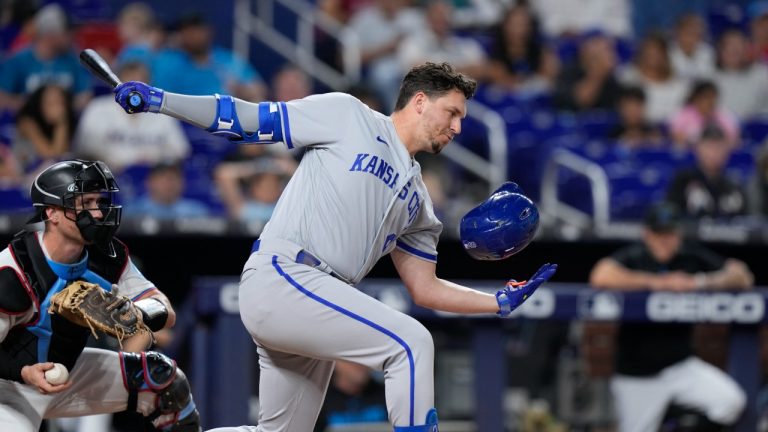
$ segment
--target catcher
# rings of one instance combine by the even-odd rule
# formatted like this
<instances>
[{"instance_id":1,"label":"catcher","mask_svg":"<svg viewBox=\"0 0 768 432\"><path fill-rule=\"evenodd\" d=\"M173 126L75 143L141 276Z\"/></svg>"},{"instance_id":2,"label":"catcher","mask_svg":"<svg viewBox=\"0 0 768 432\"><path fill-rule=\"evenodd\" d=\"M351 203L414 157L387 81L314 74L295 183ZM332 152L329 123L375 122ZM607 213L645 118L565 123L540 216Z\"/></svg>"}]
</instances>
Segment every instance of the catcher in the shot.
<instances>
[{"instance_id":1,"label":"catcher","mask_svg":"<svg viewBox=\"0 0 768 432\"><path fill-rule=\"evenodd\" d=\"M36 177L31 189L31 197L37 212L30 222L44 222L44 230L20 232L0 254L0 431L37 432L44 418L72 417L129 410L139 411L159 430L200 432L199 419L186 377L173 360L157 352L121 353L85 347L90 333L100 331L122 339L144 332L156 331L174 324L175 314L167 298L144 277L130 260L126 246L112 237L120 224L121 208L113 199L118 187L108 167L100 161L71 160L54 164ZM69 380L53 386L46 380L45 371L54 367L58 362L69 370Z\"/></svg>"}]
</instances>

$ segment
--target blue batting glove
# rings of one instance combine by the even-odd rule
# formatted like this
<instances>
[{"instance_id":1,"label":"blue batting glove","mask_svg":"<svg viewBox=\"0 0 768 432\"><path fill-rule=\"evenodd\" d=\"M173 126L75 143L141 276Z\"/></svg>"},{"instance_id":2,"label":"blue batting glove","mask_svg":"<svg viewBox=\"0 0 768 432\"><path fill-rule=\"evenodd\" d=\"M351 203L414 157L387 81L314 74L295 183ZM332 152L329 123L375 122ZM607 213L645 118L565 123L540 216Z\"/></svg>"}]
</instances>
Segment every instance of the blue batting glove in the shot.
<instances>
[{"instance_id":1,"label":"blue batting glove","mask_svg":"<svg viewBox=\"0 0 768 432\"><path fill-rule=\"evenodd\" d=\"M518 307L533 294L536 289L550 278L556 272L557 264L551 264L547 263L540 267L538 271L527 281L518 282L513 279L508 282L506 287L496 293L496 298L499 305L499 310L498 315L505 317Z\"/></svg>"},{"instance_id":2,"label":"blue batting glove","mask_svg":"<svg viewBox=\"0 0 768 432\"><path fill-rule=\"evenodd\" d=\"M164 91L158 88L152 87L142 82L134 81L129 81L119 85L114 89L115 95L115 100L127 113L148 112L158 112L161 107L164 95Z\"/></svg>"}]
</instances>

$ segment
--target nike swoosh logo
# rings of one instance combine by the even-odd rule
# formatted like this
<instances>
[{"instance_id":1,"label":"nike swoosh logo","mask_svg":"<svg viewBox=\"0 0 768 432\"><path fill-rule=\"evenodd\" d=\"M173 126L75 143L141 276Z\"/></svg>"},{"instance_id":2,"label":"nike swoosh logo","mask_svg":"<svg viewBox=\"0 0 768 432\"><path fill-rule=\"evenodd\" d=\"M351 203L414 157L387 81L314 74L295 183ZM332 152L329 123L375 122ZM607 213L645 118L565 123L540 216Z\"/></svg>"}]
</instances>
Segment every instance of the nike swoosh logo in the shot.
<instances>
[{"instance_id":1,"label":"nike swoosh logo","mask_svg":"<svg viewBox=\"0 0 768 432\"><path fill-rule=\"evenodd\" d=\"M388 144L385 140L380 137L382 136L378 136L377 135L376 140L388 146Z\"/></svg>"}]
</instances>

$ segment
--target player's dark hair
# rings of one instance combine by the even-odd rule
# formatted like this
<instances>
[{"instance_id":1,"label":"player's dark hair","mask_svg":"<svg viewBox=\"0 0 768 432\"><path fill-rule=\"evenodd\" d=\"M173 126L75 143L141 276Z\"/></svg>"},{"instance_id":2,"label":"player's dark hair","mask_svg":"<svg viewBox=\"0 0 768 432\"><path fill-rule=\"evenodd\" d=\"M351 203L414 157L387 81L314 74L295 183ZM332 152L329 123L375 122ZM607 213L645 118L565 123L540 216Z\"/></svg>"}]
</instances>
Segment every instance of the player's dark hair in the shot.
<instances>
[{"instance_id":1,"label":"player's dark hair","mask_svg":"<svg viewBox=\"0 0 768 432\"><path fill-rule=\"evenodd\" d=\"M402 82L395 107L395 112L403 109L414 95L420 91L424 92L430 99L442 96L453 90L457 90L463 93L468 100L474 95L477 85L476 81L462 74L455 71L450 64L446 63L438 64L429 62L413 68L407 73Z\"/></svg>"}]
</instances>

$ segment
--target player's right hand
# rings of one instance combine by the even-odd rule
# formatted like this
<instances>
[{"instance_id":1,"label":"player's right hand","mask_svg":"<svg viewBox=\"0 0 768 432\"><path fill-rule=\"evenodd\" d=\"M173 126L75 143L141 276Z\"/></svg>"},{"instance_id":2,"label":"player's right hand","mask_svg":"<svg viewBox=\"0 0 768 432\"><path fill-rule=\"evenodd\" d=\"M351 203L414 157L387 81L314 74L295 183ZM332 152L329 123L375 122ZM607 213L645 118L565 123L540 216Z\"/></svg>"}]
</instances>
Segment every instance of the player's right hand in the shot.
<instances>
[{"instance_id":1,"label":"player's right hand","mask_svg":"<svg viewBox=\"0 0 768 432\"><path fill-rule=\"evenodd\" d=\"M114 88L115 96L115 100L127 113L146 112L158 112L161 107L164 95L163 90L138 81L127 81Z\"/></svg>"},{"instance_id":2,"label":"player's right hand","mask_svg":"<svg viewBox=\"0 0 768 432\"><path fill-rule=\"evenodd\" d=\"M40 363L24 366L21 371L21 376L25 383L36 388L42 394L52 394L61 392L68 389L72 384L71 380L59 385L53 385L47 382L44 372L54 367L54 363L50 362L45 363Z\"/></svg>"},{"instance_id":3,"label":"player's right hand","mask_svg":"<svg viewBox=\"0 0 768 432\"><path fill-rule=\"evenodd\" d=\"M496 298L499 305L499 310L498 314L503 317L507 316L518 307L533 294L536 289L550 278L557 271L557 264L553 264L547 263L540 267L539 269L528 281L518 282L513 279L508 282L506 287L496 293Z\"/></svg>"}]
</instances>

